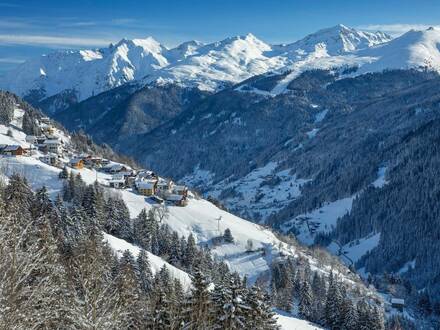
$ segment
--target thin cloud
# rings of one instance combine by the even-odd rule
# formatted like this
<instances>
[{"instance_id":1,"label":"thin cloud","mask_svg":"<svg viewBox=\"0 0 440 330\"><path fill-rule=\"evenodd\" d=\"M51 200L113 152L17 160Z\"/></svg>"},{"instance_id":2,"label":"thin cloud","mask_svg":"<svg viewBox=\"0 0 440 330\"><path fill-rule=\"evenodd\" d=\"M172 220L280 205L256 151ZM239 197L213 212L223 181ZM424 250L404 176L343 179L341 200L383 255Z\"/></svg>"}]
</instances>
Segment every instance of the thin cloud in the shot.
<instances>
[{"instance_id":1,"label":"thin cloud","mask_svg":"<svg viewBox=\"0 0 440 330\"><path fill-rule=\"evenodd\" d=\"M20 64L25 62L25 60L21 60L16 58L0 58L0 63L11 64Z\"/></svg>"},{"instance_id":2,"label":"thin cloud","mask_svg":"<svg viewBox=\"0 0 440 330\"><path fill-rule=\"evenodd\" d=\"M52 36L42 35L12 35L0 34L0 43L10 44L29 45L41 45L49 47L60 46L104 46L109 45L112 41L98 38L69 37Z\"/></svg>"},{"instance_id":3,"label":"thin cloud","mask_svg":"<svg viewBox=\"0 0 440 330\"><path fill-rule=\"evenodd\" d=\"M382 31L389 34L393 36L399 36L411 30L425 30L431 27L440 27L440 25L417 24L372 24L370 25L362 25L357 27L358 29L370 31Z\"/></svg>"},{"instance_id":4,"label":"thin cloud","mask_svg":"<svg viewBox=\"0 0 440 330\"><path fill-rule=\"evenodd\" d=\"M97 24L97 22L89 21L79 21L81 22L64 23L60 24L60 26L67 27L85 27L96 26Z\"/></svg>"}]
</instances>

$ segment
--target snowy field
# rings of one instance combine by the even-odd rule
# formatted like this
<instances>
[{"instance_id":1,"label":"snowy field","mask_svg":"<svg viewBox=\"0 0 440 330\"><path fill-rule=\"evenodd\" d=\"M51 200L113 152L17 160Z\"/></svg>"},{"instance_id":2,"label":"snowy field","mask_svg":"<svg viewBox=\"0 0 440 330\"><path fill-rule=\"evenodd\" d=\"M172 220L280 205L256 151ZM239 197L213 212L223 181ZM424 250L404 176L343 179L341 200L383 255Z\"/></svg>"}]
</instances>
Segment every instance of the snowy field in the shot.
<instances>
[{"instance_id":1,"label":"snowy field","mask_svg":"<svg viewBox=\"0 0 440 330\"><path fill-rule=\"evenodd\" d=\"M296 238L301 242L307 245L313 244L316 234L320 232L330 232L336 225L337 219L350 212L352 207L352 203L354 199L354 196L331 202L327 202L321 207L310 212L299 215L283 224L282 229L286 232L294 226L299 230L299 233Z\"/></svg>"},{"instance_id":2,"label":"snowy field","mask_svg":"<svg viewBox=\"0 0 440 330\"><path fill-rule=\"evenodd\" d=\"M305 320L303 320L290 316L288 316L283 313L284 314L277 314L276 316L278 324L280 325L282 330L315 330L324 329L322 328L317 326Z\"/></svg>"},{"instance_id":3,"label":"snowy field","mask_svg":"<svg viewBox=\"0 0 440 330\"><path fill-rule=\"evenodd\" d=\"M222 191L234 189L234 193L222 199L222 200L228 208L241 214L246 214L246 210L252 209L253 214L248 214L249 217L259 218L263 222L267 217L283 208L300 195L300 187L309 180L296 178L296 175L291 175L289 169L277 171L277 162L270 162L263 167L257 168L244 177L232 182L225 180L215 184L208 193L218 199Z\"/></svg>"}]
</instances>

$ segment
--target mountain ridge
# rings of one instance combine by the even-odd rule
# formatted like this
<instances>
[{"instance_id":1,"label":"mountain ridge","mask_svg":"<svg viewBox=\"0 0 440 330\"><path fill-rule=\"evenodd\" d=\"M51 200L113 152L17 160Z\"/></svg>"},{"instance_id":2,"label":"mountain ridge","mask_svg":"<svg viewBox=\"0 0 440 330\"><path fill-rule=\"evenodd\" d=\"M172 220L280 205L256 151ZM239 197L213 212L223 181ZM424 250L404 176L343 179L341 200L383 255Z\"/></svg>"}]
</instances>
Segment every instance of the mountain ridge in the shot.
<instances>
[{"instance_id":1,"label":"mountain ridge","mask_svg":"<svg viewBox=\"0 0 440 330\"><path fill-rule=\"evenodd\" d=\"M290 65L307 54L313 53L317 44L324 45L330 55L352 52L360 46L375 44L390 40L382 33L359 32L341 25L331 29L330 35L326 36L326 30L322 30L294 43L283 46L271 45L260 40L252 34L227 38L220 41L205 44L195 41L189 41L169 49L151 37L130 40L124 39L106 48L72 51L73 50L60 51L29 60L4 76L0 81L0 88L12 91L23 97L33 97L35 103L70 90L75 96L77 102L129 82L140 81L144 84L172 82L209 91L216 91L229 85L237 83L252 76L279 69ZM309 46L299 52L299 48L309 39L314 39ZM317 33L324 34L320 38Z\"/></svg>"}]
</instances>

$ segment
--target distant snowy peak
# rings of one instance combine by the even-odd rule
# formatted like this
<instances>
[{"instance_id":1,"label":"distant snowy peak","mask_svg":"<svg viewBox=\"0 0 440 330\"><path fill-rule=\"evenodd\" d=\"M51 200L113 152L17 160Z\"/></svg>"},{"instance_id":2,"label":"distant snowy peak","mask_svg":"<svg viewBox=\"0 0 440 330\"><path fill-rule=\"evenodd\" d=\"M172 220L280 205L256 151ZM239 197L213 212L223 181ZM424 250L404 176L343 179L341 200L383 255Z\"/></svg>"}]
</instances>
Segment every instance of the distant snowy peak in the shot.
<instances>
[{"instance_id":1,"label":"distant snowy peak","mask_svg":"<svg viewBox=\"0 0 440 330\"><path fill-rule=\"evenodd\" d=\"M422 68L440 72L440 29L432 27L421 31L412 30L385 44L373 47L359 51L359 56L366 56L375 58L376 60L360 68L359 73L377 71L381 71L385 69L397 69Z\"/></svg>"},{"instance_id":2,"label":"distant snowy peak","mask_svg":"<svg viewBox=\"0 0 440 330\"><path fill-rule=\"evenodd\" d=\"M317 46L325 47L329 55L338 55L373 46L390 41L392 38L388 35L382 32L366 32L347 27L341 24L339 25L317 31L294 43L284 46L284 50L300 54L306 54L314 52Z\"/></svg>"},{"instance_id":3,"label":"distant snowy peak","mask_svg":"<svg viewBox=\"0 0 440 330\"><path fill-rule=\"evenodd\" d=\"M170 63L177 62L182 60L190 56L197 54L198 49L204 45L203 43L196 40L192 40L183 43L174 48L170 49L166 52L166 56L168 59Z\"/></svg>"},{"instance_id":4,"label":"distant snowy peak","mask_svg":"<svg viewBox=\"0 0 440 330\"><path fill-rule=\"evenodd\" d=\"M5 76L0 83L0 88L9 90L26 97L32 90L38 90L42 99L55 95L66 90L75 90L79 101L127 82L141 78L169 64L167 59L163 54L168 50L151 37L147 38L130 40L123 39L116 44L105 48L93 50L58 51L27 61Z\"/></svg>"},{"instance_id":5,"label":"distant snowy peak","mask_svg":"<svg viewBox=\"0 0 440 330\"><path fill-rule=\"evenodd\" d=\"M243 36L230 37L220 41L201 46L195 51L193 55L187 57L175 64L167 67L146 78L147 83L155 82L164 83L177 83L189 87L195 87L201 90L214 91L218 90L226 86L237 83L250 77L283 67L288 63L286 57L274 56L272 53L272 46L260 40L251 34Z\"/></svg>"}]
</instances>

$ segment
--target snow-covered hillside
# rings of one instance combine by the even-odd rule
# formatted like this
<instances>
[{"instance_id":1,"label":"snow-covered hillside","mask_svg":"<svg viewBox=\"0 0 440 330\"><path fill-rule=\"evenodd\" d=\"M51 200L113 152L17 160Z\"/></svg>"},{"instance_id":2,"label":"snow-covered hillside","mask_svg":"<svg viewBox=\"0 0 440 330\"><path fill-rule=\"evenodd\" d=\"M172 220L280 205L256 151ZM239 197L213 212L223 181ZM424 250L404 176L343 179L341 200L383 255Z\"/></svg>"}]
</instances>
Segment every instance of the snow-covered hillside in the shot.
<instances>
[{"instance_id":1,"label":"snow-covered hillside","mask_svg":"<svg viewBox=\"0 0 440 330\"><path fill-rule=\"evenodd\" d=\"M308 255L301 249L283 242L270 230L257 224L245 220L218 208L213 204L197 197L189 192L187 207L168 205L168 216L162 220L173 230L177 232L179 236L188 237L191 233L198 244L210 246L215 257L226 262L230 268L243 276L247 275L251 284L259 278L268 277L273 260L287 256L302 256L310 260L311 267L325 273L330 273L330 266L324 267L318 266L319 262ZM0 156L0 169L7 176L17 173L25 176L33 189L37 189L46 186L51 197L55 198L62 190L63 182L58 176L62 169L43 163L40 159L42 152L35 150L25 156ZM133 188L119 189L110 188L107 183L111 175L92 169L84 168L80 169L68 168L74 173L80 173L82 178L86 183L91 184L96 181L109 192L120 196L126 204L133 219L144 209L151 209L157 205L154 201L134 191ZM0 144L16 144L28 147L25 134L19 130L8 126L0 125ZM214 244L215 239L222 235L226 228L229 228L235 241L231 243ZM291 182L285 174L279 173L284 183L280 186L287 187ZM16 111L16 122L22 115L21 111ZM59 131L63 138L68 142L70 138ZM13 137L7 136L8 129L12 131ZM256 174L255 182L259 182L260 178ZM292 182L298 185L300 182ZM350 280L348 274L346 279Z\"/></svg>"},{"instance_id":2,"label":"snow-covered hillside","mask_svg":"<svg viewBox=\"0 0 440 330\"><path fill-rule=\"evenodd\" d=\"M156 83L176 82L184 85L212 91L220 89L229 84L237 83L250 77L267 72L290 67L299 61L301 68L313 67L315 60L317 66L353 65L354 60L349 57L323 61L323 57L338 56L391 40L385 33L366 33L339 25L332 28L321 30L294 43L286 45L270 45L260 40L251 34L226 39L205 45L196 41L186 42L170 50L149 36L145 39L122 40L116 44L103 49L71 51L58 51L27 61L7 74L0 81L0 88L11 91L21 96L32 96L36 101L62 93L71 93L79 101L131 81L137 81L143 79L143 83Z\"/></svg>"}]
</instances>

